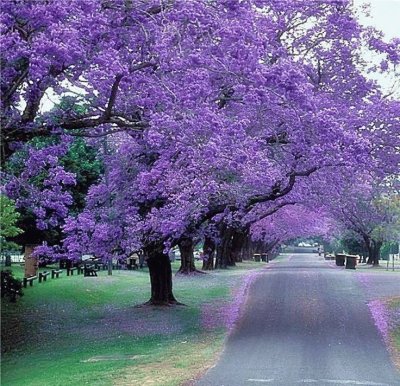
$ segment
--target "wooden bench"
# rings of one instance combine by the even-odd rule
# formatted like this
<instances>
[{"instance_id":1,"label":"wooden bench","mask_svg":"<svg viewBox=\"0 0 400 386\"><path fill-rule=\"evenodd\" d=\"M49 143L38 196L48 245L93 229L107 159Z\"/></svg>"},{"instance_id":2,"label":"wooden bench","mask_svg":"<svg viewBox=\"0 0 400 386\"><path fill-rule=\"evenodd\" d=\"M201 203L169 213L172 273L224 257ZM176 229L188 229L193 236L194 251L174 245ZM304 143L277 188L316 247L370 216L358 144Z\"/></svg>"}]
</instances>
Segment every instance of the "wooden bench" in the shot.
<instances>
[{"instance_id":1,"label":"wooden bench","mask_svg":"<svg viewBox=\"0 0 400 386\"><path fill-rule=\"evenodd\" d=\"M73 276L74 271L77 271L78 276L80 272L80 270L78 270L78 267L69 267L71 268L67 268L67 276L71 276L69 275Z\"/></svg>"},{"instance_id":2,"label":"wooden bench","mask_svg":"<svg viewBox=\"0 0 400 386\"><path fill-rule=\"evenodd\" d=\"M47 276L50 275L50 272L46 271L42 272L40 272L39 275L39 280L38 280L40 284L43 281L47 281Z\"/></svg>"},{"instance_id":3,"label":"wooden bench","mask_svg":"<svg viewBox=\"0 0 400 386\"><path fill-rule=\"evenodd\" d=\"M54 277L59 278L59 275L64 271L60 270L53 269L51 272L51 275L52 279L56 278Z\"/></svg>"},{"instance_id":4,"label":"wooden bench","mask_svg":"<svg viewBox=\"0 0 400 386\"><path fill-rule=\"evenodd\" d=\"M39 278L35 275L36 276L24 277L23 280L23 284L24 288L26 288L29 281L29 285L32 286L33 286L33 281Z\"/></svg>"},{"instance_id":5,"label":"wooden bench","mask_svg":"<svg viewBox=\"0 0 400 386\"><path fill-rule=\"evenodd\" d=\"M97 269L92 266L85 266L84 269L84 277L97 276L98 269Z\"/></svg>"},{"instance_id":6,"label":"wooden bench","mask_svg":"<svg viewBox=\"0 0 400 386\"><path fill-rule=\"evenodd\" d=\"M101 270L106 270L108 268L107 264L101 262L101 263L96 262L94 265L94 268L98 270L98 271Z\"/></svg>"}]
</instances>

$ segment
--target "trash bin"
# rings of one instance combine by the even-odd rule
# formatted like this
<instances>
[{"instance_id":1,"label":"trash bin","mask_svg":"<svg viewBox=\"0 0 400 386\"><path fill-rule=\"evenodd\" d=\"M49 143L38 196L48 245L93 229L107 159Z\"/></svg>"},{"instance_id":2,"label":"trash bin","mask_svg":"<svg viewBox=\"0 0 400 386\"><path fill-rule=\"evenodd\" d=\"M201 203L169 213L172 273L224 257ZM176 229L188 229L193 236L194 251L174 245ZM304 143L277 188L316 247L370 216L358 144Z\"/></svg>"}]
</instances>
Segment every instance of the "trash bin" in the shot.
<instances>
[{"instance_id":1,"label":"trash bin","mask_svg":"<svg viewBox=\"0 0 400 386\"><path fill-rule=\"evenodd\" d=\"M138 266L136 262L137 259L132 257L129 257L127 260L127 269L130 270L134 270L138 269Z\"/></svg>"},{"instance_id":2,"label":"trash bin","mask_svg":"<svg viewBox=\"0 0 400 386\"><path fill-rule=\"evenodd\" d=\"M337 254L336 257L336 266L345 266L346 255L342 254Z\"/></svg>"},{"instance_id":3,"label":"trash bin","mask_svg":"<svg viewBox=\"0 0 400 386\"><path fill-rule=\"evenodd\" d=\"M259 262L261 261L261 254L254 254L254 261Z\"/></svg>"},{"instance_id":4,"label":"trash bin","mask_svg":"<svg viewBox=\"0 0 400 386\"><path fill-rule=\"evenodd\" d=\"M345 268L348 269L356 269L356 267L358 256L354 255L346 255L346 264Z\"/></svg>"}]
</instances>

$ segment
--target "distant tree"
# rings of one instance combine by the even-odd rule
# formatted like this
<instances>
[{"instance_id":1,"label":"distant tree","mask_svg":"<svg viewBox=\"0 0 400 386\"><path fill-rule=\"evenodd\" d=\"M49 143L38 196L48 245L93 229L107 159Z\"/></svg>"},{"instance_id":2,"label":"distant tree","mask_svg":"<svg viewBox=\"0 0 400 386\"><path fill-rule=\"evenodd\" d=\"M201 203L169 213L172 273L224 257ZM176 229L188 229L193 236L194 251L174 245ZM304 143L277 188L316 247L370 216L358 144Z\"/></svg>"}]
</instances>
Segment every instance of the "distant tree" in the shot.
<instances>
[{"instance_id":1,"label":"distant tree","mask_svg":"<svg viewBox=\"0 0 400 386\"><path fill-rule=\"evenodd\" d=\"M7 239L15 237L24 231L16 225L21 215L16 211L15 202L7 197L6 195L0 193L0 216L1 220L0 233L0 248L2 252L12 249L17 249L21 248L14 242Z\"/></svg>"},{"instance_id":2,"label":"distant tree","mask_svg":"<svg viewBox=\"0 0 400 386\"><path fill-rule=\"evenodd\" d=\"M353 250L360 249L356 244L362 243L364 248L368 253L368 263L376 265L379 264L380 252L384 242L397 241L400 234L400 201L398 193L388 180L379 181L378 177L367 176L364 174L359 176L353 176L352 180L347 187L332 195L330 199L325 201L325 207L330 211L331 215L342 227L344 236L342 243Z\"/></svg>"},{"instance_id":3,"label":"distant tree","mask_svg":"<svg viewBox=\"0 0 400 386\"><path fill-rule=\"evenodd\" d=\"M51 244L58 244L61 239L61 227L67 214L76 214L83 210L87 192L90 186L97 181L102 171L102 159L98 155L97 149L90 145L82 138L70 138L61 144L59 136L50 136L46 137L36 137L26 143L7 160L4 170L7 174L6 192L14 199L19 212L18 225L24 230L23 234L17 235L16 241L21 244L40 244L43 240Z\"/></svg>"}]
</instances>

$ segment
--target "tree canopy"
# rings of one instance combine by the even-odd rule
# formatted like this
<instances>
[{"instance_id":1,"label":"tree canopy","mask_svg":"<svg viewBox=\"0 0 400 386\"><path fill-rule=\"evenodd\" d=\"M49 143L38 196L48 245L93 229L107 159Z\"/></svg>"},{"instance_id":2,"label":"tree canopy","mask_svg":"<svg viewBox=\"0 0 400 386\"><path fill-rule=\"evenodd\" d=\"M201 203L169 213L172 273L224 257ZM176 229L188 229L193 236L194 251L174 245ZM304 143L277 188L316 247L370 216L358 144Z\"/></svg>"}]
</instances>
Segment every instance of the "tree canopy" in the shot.
<instances>
[{"instance_id":1,"label":"tree canopy","mask_svg":"<svg viewBox=\"0 0 400 386\"><path fill-rule=\"evenodd\" d=\"M301 227L302 211L313 206L313 219L328 212L322 202L331 182L339 192L347 186L349 179L368 170L383 181L398 172L400 102L392 95L387 95L367 74L395 72L400 59L400 38L385 43L380 32L360 25L351 1L296 1L250 0L180 1L72 0L67 3L60 1L6 1L1 10L2 76L2 158L6 165L19 165L17 172L5 169L5 191L19 209L32 211L39 229L59 228L63 235L62 253L72 259L89 252L108 260L143 248L151 259L184 237L202 237L218 224L260 235L260 227L272 235L281 227L294 236ZM382 58L380 65L365 62L365 51ZM43 110L43 101L51 98L59 100L50 111ZM86 152L89 164L76 165ZM85 207L77 196L79 190L85 197Z\"/></svg>"}]
</instances>

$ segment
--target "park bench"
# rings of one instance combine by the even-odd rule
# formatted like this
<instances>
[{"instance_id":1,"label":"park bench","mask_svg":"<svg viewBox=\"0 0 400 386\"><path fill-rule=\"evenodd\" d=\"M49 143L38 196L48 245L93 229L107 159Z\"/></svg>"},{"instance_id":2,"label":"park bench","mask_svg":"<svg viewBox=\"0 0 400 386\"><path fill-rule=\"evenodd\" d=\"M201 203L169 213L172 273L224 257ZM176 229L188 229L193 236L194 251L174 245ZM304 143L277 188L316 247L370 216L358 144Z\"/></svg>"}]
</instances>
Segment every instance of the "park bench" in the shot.
<instances>
[{"instance_id":1,"label":"park bench","mask_svg":"<svg viewBox=\"0 0 400 386\"><path fill-rule=\"evenodd\" d=\"M64 271L60 270L52 269L51 274L52 279L56 278L54 277L59 278L59 275Z\"/></svg>"},{"instance_id":2,"label":"park bench","mask_svg":"<svg viewBox=\"0 0 400 386\"><path fill-rule=\"evenodd\" d=\"M39 278L35 275L36 276L24 277L23 280L23 284L24 288L26 288L29 281L29 285L32 286L33 286L33 281L38 279Z\"/></svg>"},{"instance_id":3,"label":"park bench","mask_svg":"<svg viewBox=\"0 0 400 386\"><path fill-rule=\"evenodd\" d=\"M98 262L94 264L94 268L98 270L106 270L108 267L108 265L104 263L100 262L102 263L98 263Z\"/></svg>"},{"instance_id":4,"label":"park bench","mask_svg":"<svg viewBox=\"0 0 400 386\"><path fill-rule=\"evenodd\" d=\"M40 284L43 281L47 281L47 276L51 273L47 271L43 271L45 272L40 272L39 275L39 280L38 280Z\"/></svg>"},{"instance_id":5,"label":"park bench","mask_svg":"<svg viewBox=\"0 0 400 386\"><path fill-rule=\"evenodd\" d=\"M80 273L80 269L77 268L79 267L70 267L68 268L67 269L67 276L71 276L69 275L73 276L74 271L77 271L78 276Z\"/></svg>"},{"instance_id":6,"label":"park bench","mask_svg":"<svg viewBox=\"0 0 400 386\"><path fill-rule=\"evenodd\" d=\"M97 276L98 269L92 266L85 266L84 269L84 277L94 276L98 277Z\"/></svg>"}]
</instances>

